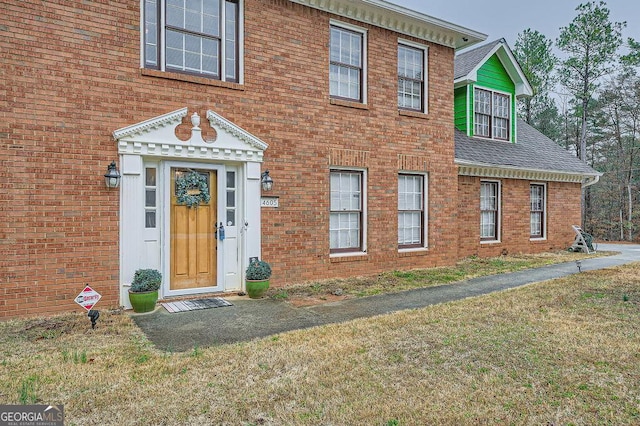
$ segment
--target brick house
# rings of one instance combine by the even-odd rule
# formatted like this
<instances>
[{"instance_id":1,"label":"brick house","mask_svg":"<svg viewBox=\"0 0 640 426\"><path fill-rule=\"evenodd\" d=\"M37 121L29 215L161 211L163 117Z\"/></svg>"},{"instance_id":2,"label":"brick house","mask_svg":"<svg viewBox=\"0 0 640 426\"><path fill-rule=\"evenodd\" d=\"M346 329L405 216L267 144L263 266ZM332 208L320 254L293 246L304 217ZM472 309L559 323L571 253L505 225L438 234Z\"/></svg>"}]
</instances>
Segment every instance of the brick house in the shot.
<instances>
[{"instance_id":1,"label":"brick house","mask_svg":"<svg viewBox=\"0 0 640 426\"><path fill-rule=\"evenodd\" d=\"M455 162L458 166L459 240L459 258L473 255L496 256L502 253L539 252L566 248L575 236L571 224L581 224L580 208L581 188L596 183L601 175L520 119L514 119L517 115L517 99L532 95L532 90L504 38L490 43L464 51L456 56L454 69L455 125Z\"/></svg>"},{"instance_id":2,"label":"brick house","mask_svg":"<svg viewBox=\"0 0 640 426\"><path fill-rule=\"evenodd\" d=\"M569 224L578 222L580 185L594 180L594 171L574 165L541 172L528 163L519 175L509 163L484 162L473 154L473 143L488 144L483 156L506 142L479 136L453 120L460 84L475 88L472 78L459 83L453 69L455 51L485 40L483 34L379 0L260 0L64 2L26 1L3 5L2 36L2 164L6 178L2 193L0 319L78 309L73 300L86 282L103 295L99 307L128 306L127 289L136 268L158 268L164 276L161 297L242 290L244 269L252 256L271 262L274 286L319 279L450 264L469 254L492 255L502 250L526 251L565 247L571 240ZM543 236L530 239L530 186L544 186ZM490 242L479 229L490 229L485 209L489 181L499 181L499 204L493 225L501 234ZM539 133L512 119L512 146L537 146ZM120 176L118 188L107 188L103 176L113 160ZM266 170L274 183L270 192L261 188Z\"/></svg>"}]
</instances>

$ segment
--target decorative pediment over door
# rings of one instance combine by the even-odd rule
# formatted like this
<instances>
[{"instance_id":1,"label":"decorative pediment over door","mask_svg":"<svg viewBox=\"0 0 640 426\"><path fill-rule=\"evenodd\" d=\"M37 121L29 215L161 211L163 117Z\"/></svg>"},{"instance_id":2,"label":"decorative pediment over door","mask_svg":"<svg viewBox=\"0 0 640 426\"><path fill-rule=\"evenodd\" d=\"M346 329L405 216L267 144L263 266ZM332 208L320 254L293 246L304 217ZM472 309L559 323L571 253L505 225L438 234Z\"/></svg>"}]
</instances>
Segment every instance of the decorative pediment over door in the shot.
<instances>
[{"instance_id":1,"label":"decorative pediment over door","mask_svg":"<svg viewBox=\"0 0 640 426\"><path fill-rule=\"evenodd\" d=\"M214 139L205 141L202 136L202 131L200 127L201 118L195 111L191 116L191 137L185 141L179 139L176 135L176 129L188 113L187 107L179 110L169 113L114 131L113 136L118 143L118 152L122 155L136 155L203 160L216 160L262 162L263 152L268 146L265 142L209 109L206 114L206 119L215 131L216 135Z\"/></svg>"}]
</instances>

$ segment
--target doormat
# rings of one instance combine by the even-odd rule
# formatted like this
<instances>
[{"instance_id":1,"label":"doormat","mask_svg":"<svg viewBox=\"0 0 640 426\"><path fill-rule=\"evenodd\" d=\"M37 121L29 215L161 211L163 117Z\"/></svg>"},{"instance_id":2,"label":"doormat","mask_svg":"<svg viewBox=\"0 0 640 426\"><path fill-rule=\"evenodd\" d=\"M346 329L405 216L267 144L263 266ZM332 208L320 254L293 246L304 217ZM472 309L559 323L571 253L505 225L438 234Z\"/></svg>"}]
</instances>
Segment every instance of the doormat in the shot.
<instances>
[{"instance_id":1,"label":"doormat","mask_svg":"<svg viewBox=\"0 0 640 426\"><path fill-rule=\"evenodd\" d=\"M233 306L233 304L221 298L209 298L205 299L200 299L179 301L162 303L161 304L169 313L173 313L214 308L229 306Z\"/></svg>"}]
</instances>

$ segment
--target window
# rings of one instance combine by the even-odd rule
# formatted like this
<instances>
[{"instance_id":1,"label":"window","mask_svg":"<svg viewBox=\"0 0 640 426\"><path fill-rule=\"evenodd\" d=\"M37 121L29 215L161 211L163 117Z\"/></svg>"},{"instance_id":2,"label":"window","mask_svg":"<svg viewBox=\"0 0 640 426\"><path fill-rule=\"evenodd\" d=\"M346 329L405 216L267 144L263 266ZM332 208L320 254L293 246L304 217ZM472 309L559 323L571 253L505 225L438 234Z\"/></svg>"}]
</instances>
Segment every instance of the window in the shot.
<instances>
[{"instance_id":1,"label":"window","mask_svg":"<svg viewBox=\"0 0 640 426\"><path fill-rule=\"evenodd\" d=\"M499 219L499 182L481 182L480 203L480 236L482 241L494 241L498 240Z\"/></svg>"},{"instance_id":2,"label":"window","mask_svg":"<svg viewBox=\"0 0 640 426\"><path fill-rule=\"evenodd\" d=\"M363 251L363 176L363 172L335 170L330 172L330 249L331 253Z\"/></svg>"},{"instance_id":3,"label":"window","mask_svg":"<svg viewBox=\"0 0 640 426\"><path fill-rule=\"evenodd\" d=\"M156 228L157 202L157 169L154 167L147 167L145 170L145 228Z\"/></svg>"},{"instance_id":4,"label":"window","mask_svg":"<svg viewBox=\"0 0 640 426\"><path fill-rule=\"evenodd\" d=\"M330 96L358 102L364 102L363 92L364 80L364 42L365 34L366 33L333 25L330 27Z\"/></svg>"},{"instance_id":5,"label":"window","mask_svg":"<svg viewBox=\"0 0 640 426\"><path fill-rule=\"evenodd\" d=\"M239 0L144 0L144 67L198 75L211 78L233 82L239 82Z\"/></svg>"},{"instance_id":6,"label":"window","mask_svg":"<svg viewBox=\"0 0 640 426\"><path fill-rule=\"evenodd\" d=\"M474 111L475 135L486 137L491 137L490 131L491 105L491 92L479 89L475 89L474 100Z\"/></svg>"},{"instance_id":7,"label":"window","mask_svg":"<svg viewBox=\"0 0 640 426\"><path fill-rule=\"evenodd\" d=\"M530 234L531 238L543 238L545 229L545 186L541 184L532 184L530 187Z\"/></svg>"},{"instance_id":8,"label":"window","mask_svg":"<svg viewBox=\"0 0 640 426\"><path fill-rule=\"evenodd\" d=\"M498 93L483 89L475 88L474 93L474 134L478 136L503 140L509 140L510 114L510 96L505 94Z\"/></svg>"},{"instance_id":9,"label":"window","mask_svg":"<svg viewBox=\"0 0 640 426\"><path fill-rule=\"evenodd\" d=\"M425 112L425 56L425 50L420 48L399 44L398 49L398 107L402 109L413 110L421 112Z\"/></svg>"},{"instance_id":10,"label":"window","mask_svg":"<svg viewBox=\"0 0 640 426\"><path fill-rule=\"evenodd\" d=\"M399 248L405 248L424 247L425 221L425 177L422 175L416 175L400 174L398 184L398 244Z\"/></svg>"},{"instance_id":11,"label":"window","mask_svg":"<svg viewBox=\"0 0 640 426\"><path fill-rule=\"evenodd\" d=\"M495 93L493 95L493 138L507 140L509 139L509 96L501 94Z\"/></svg>"},{"instance_id":12,"label":"window","mask_svg":"<svg viewBox=\"0 0 640 426\"><path fill-rule=\"evenodd\" d=\"M227 171L226 174L226 226L236 226L236 210L237 208L236 203L237 199L236 194L236 171Z\"/></svg>"}]
</instances>

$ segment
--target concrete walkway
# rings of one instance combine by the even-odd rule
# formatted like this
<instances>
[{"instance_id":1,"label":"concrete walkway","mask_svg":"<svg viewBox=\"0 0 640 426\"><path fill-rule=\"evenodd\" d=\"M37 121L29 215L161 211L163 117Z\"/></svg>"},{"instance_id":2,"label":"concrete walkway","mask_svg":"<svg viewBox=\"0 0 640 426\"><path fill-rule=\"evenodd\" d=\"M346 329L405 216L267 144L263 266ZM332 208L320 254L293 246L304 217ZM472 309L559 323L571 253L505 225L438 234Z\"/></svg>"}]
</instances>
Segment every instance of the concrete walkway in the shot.
<instances>
[{"instance_id":1,"label":"concrete walkway","mask_svg":"<svg viewBox=\"0 0 640 426\"><path fill-rule=\"evenodd\" d=\"M134 320L158 349L169 351L186 351L194 348L245 341L293 330L384 314L400 310L420 308L432 305L490 293L578 273L575 261L523 271L477 278L453 284L341 301L297 308L283 301L268 299L253 300L246 297L226 297L234 306L170 314L162 307L150 314L132 315ZM614 256L582 260L581 271L597 270L625 264L640 260L640 245L599 244L598 250L621 252Z\"/></svg>"}]
</instances>

